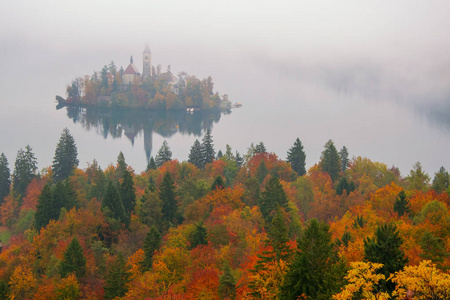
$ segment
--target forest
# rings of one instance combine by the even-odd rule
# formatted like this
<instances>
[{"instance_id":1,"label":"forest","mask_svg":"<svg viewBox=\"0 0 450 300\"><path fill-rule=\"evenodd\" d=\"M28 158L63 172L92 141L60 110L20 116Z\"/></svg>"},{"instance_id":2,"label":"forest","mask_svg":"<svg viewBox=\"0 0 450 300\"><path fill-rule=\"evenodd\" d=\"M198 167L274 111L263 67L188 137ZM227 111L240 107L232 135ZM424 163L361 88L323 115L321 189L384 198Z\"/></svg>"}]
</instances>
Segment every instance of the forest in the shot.
<instances>
[{"instance_id":1,"label":"forest","mask_svg":"<svg viewBox=\"0 0 450 300\"><path fill-rule=\"evenodd\" d=\"M150 158L146 170L138 174L128 165L123 154L119 153L116 162L103 170L95 160L80 169L75 139L65 128L56 146L53 164L38 172L36 158L30 145L19 150L12 171L5 154L0 155L0 229L2 245L0 256L0 299L336 299L450 299L450 254L449 173L442 166L431 179L418 161L406 176L402 176L398 168L363 157L351 157L346 146L337 147L331 139L324 146L320 160L306 171L305 164L306 154L301 140L297 138L282 157L267 150L263 142L250 145L247 152L240 154L227 145L225 149L215 150L212 134L209 130L188 149L188 161L179 161L172 156L169 144L165 141L155 156Z\"/></svg>"},{"instance_id":2,"label":"forest","mask_svg":"<svg viewBox=\"0 0 450 300\"><path fill-rule=\"evenodd\" d=\"M208 110L229 110L231 106L227 94L220 96L218 92L214 92L214 84L211 77L201 80L193 75L189 75L185 72L180 72L177 77L173 75L169 65L166 72L162 72L160 64L154 71L154 75L144 79L137 75L133 81L128 84L122 82L123 68L118 69L112 61L108 66L104 66L100 72L95 72L91 75L87 75L76 78L66 89L67 98L65 99L60 96L56 96L60 106L74 106L120 108L135 108L155 110L177 110L189 108Z\"/></svg>"}]
</instances>

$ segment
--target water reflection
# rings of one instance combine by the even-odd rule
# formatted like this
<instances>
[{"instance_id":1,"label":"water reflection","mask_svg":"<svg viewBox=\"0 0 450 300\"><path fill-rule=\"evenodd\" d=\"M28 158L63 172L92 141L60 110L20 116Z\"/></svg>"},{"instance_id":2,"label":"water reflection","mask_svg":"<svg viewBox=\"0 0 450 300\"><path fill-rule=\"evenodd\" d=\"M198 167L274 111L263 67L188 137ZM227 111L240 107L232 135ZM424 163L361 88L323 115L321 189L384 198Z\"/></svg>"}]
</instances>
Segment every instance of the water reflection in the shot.
<instances>
[{"instance_id":1,"label":"water reflection","mask_svg":"<svg viewBox=\"0 0 450 300\"><path fill-rule=\"evenodd\" d=\"M218 122L222 114L229 114L230 111L223 112L217 111L195 111L191 114L184 111L153 111L131 110L122 110L91 108L67 107L67 115L74 123L78 123L87 130L94 130L106 139L109 135L113 138L121 138L125 136L130 140L133 145L135 138L143 133L145 151L148 161L152 151L152 141L153 131L164 137L170 137L177 133L188 135L201 136L203 131L212 128L213 124Z\"/></svg>"}]
</instances>

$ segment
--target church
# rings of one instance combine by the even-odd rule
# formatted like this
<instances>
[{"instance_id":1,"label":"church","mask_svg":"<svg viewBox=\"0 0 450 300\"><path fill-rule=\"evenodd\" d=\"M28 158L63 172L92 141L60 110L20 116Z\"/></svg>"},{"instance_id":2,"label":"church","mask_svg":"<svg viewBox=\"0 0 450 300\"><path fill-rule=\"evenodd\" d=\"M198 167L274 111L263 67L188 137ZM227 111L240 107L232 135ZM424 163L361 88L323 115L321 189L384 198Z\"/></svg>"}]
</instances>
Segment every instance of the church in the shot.
<instances>
[{"instance_id":1,"label":"church","mask_svg":"<svg viewBox=\"0 0 450 300\"><path fill-rule=\"evenodd\" d=\"M122 83L127 85L132 83L135 79L136 78L144 80L153 75L152 72L151 56L151 52L148 44L146 44L144 48L143 55L143 70L142 75L139 71L138 68L134 65L133 61L133 57L131 56L129 65L127 67L124 71L122 75Z\"/></svg>"}]
</instances>

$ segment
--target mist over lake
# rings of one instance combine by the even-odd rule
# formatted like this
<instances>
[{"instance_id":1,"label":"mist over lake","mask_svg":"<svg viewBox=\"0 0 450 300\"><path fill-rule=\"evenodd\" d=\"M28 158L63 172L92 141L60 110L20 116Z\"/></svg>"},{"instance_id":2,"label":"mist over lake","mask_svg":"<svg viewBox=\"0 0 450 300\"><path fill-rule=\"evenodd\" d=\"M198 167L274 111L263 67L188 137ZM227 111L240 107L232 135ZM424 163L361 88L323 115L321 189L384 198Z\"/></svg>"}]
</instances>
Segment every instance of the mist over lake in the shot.
<instances>
[{"instance_id":1,"label":"mist over lake","mask_svg":"<svg viewBox=\"0 0 450 300\"><path fill-rule=\"evenodd\" d=\"M131 139L125 135L104 137L96 126L84 126L68 117L66 109L55 110L55 95L65 96L65 89L74 78L97 71L112 61L125 68L132 54L138 68L142 69L142 53L145 43L149 44L155 65L161 64L164 71L169 64L174 74L185 71L200 78L213 77L215 90L228 95L231 101L243 103L243 107L220 117L195 131L176 131L169 134L152 131L152 156L166 139L176 159L185 160L194 141L201 138L206 128L211 127L216 151L225 149L226 143L244 155L251 142L263 142L268 150L283 158L298 136L305 147L307 168L318 162L325 143L331 138L339 149L345 145L351 156L361 156L398 167L405 176L417 160L431 176L441 167L450 168L448 153L450 142L450 59L448 55L450 46L448 11L450 4L444 0L411 4L406 1L364 4L354 1L339 4L326 1L320 4L283 1L279 3L261 2L257 10L253 4L234 1L222 3L167 1L163 3L135 1L88 2L83 0L71 6L55 1L36 3L6 1L0 5L0 63L2 70L0 77L0 152L4 152L12 169L18 149L31 144L41 168L51 165L56 145L63 128L67 127L75 138L81 167L95 159L104 167L115 162L119 152L123 150L127 163L139 172L145 169L147 162L144 133L138 133Z\"/></svg>"}]
</instances>

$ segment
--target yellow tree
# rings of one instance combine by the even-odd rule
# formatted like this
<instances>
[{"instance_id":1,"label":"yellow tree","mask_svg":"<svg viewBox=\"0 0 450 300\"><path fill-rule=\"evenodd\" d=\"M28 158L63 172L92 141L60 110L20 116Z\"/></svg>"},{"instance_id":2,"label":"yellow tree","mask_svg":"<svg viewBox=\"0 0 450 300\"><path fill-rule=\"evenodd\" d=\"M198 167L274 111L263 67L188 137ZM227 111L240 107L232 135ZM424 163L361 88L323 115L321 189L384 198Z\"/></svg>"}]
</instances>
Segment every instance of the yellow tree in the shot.
<instances>
[{"instance_id":1,"label":"yellow tree","mask_svg":"<svg viewBox=\"0 0 450 300\"><path fill-rule=\"evenodd\" d=\"M377 274L376 271L384 266L378 263L364 262L351 262L351 269L345 278L349 283L342 290L339 294L334 295L332 299L337 300L351 300L357 298L357 299L380 300L389 299L389 294L377 290L380 281L383 281L386 277L382 274Z\"/></svg>"}]
</instances>

